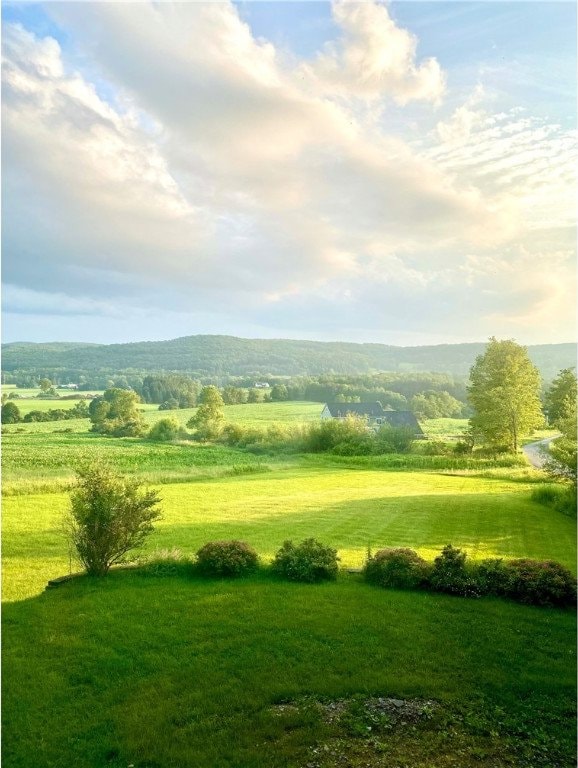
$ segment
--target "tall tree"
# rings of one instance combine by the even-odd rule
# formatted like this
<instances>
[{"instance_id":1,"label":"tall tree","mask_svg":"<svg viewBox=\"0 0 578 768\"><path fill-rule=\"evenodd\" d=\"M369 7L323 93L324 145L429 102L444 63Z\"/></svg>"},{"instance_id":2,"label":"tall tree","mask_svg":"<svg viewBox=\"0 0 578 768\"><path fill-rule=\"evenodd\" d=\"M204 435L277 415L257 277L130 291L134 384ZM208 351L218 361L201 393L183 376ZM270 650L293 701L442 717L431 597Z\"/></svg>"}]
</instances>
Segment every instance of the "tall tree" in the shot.
<instances>
[{"instance_id":1,"label":"tall tree","mask_svg":"<svg viewBox=\"0 0 578 768\"><path fill-rule=\"evenodd\" d=\"M561 437L553 441L550 446L551 461L546 468L554 475L571 481L575 490L577 481L577 412L576 393L572 392L563 403L562 411L554 425L561 433Z\"/></svg>"},{"instance_id":2,"label":"tall tree","mask_svg":"<svg viewBox=\"0 0 578 768\"><path fill-rule=\"evenodd\" d=\"M116 436L140 436L146 432L146 427L141 413L137 407L140 399L135 391L117 388L110 388L105 391L103 395L92 400L89 406L89 416L92 423L91 431Z\"/></svg>"},{"instance_id":3,"label":"tall tree","mask_svg":"<svg viewBox=\"0 0 578 768\"><path fill-rule=\"evenodd\" d=\"M224 415L223 411L224 403L223 399L217 387L213 385L209 385L202 389L199 399L201 403L196 413L187 423L187 427L195 429L197 438L201 440L212 440L217 438L223 429L224 423Z\"/></svg>"},{"instance_id":4,"label":"tall tree","mask_svg":"<svg viewBox=\"0 0 578 768\"><path fill-rule=\"evenodd\" d=\"M554 425L564 415L567 410L567 402L569 398L576 400L577 383L576 374L572 368L567 368L562 370L552 382L545 395L544 403L545 409L549 424Z\"/></svg>"},{"instance_id":5,"label":"tall tree","mask_svg":"<svg viewBox=\"0 0 578 768\"><path fill-rule=\"evenodd\" d=\"M474 434L485 442L496 447L504 447L513 452L517 452L520 438L542 425L544 421L540 400L540 374L529 358L526 348L517 344L512 340L498 340L493 337L489 340L485 353L477 357L476 361L470 372L470 384L468 388L468 399L475 413L470 420Z\"/></svg>"}]
</instances>

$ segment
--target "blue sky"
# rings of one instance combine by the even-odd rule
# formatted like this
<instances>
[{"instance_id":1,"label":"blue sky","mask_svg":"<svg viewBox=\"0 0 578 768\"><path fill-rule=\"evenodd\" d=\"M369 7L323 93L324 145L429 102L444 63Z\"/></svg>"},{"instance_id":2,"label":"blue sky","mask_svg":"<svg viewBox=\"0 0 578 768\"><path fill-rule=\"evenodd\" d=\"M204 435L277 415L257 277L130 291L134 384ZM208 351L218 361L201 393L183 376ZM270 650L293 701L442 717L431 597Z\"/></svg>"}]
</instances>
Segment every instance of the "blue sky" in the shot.
<instances>
[{"instance_id":1,"label":"blue sky","mask_svg":"<svg viewBox=\"0 0 578 768\"><path fill-rule=\"evenodd\" d=\"M576 6L569 2L309 2L169 3L6 3L3 7L3 340L122 342L204 333L416 344L482 340L491 335L538 343L575 340Z\"/></svg>"}]
</instances>

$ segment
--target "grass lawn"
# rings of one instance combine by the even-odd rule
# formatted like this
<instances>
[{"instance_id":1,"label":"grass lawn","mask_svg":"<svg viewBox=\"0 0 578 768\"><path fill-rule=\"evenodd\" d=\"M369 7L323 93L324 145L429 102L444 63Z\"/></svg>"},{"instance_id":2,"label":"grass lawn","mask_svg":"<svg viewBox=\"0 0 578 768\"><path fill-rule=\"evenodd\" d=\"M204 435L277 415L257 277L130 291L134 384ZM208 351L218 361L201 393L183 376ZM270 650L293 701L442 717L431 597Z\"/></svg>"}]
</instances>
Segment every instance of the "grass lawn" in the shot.
<instances>
[{"instance_id":1,"label":"grass lawn","mask_svg":"<svg viewBox=\"0 0 578 768\"><path fill-rule=\"evenodd\" d=\"M568 768L574 765L575 619L571 612L533 608L491 599L475 601L440 595L388 591L366 586L355 576L343 576L333 585L289 585L259 576L237 582L149 577L119 572L100 582L85 578L3 609L4 699L3 756L6 768L127 768L276 768L352 766L431 768L529 767ZM367 717L354 696L428 700L427 717L405 723ZM350 701L340 716L328 721L318 703L330 708L343 698Z\"/></svg>"},{"instance_id":2,"label":"grass lawn","mask_svg":"<svg viewBox=\"0 0 578 768\"><path fill-rule=\"evenodd\" d=\"M447 542L465 549L473 559L493 556L553 559L575 569L575 522L530 500L530 491L540 474L525 466L496 468L496 463L423 456L346 457L254 454L221 446L153 443L143 440L106 438L88 433L87 419L7 428L3 440L3 765L11 768L368 768L568 768L575 765L575 618L571 611L533 608L501 600L471 600L421 592L374 589L342 570L336 583L306 586L279 582L263 572L239 582L201 580L189 574L154 578L135 571L116 571L104 580L81 578L44 593L47 580L76 569L59 528L69 497L64 491L78 457L104 455L120 470L159 487L164 517L147 543L147 551L175 547L190 555L209 540L239 538L250 542L267 561L285 540L312 536L339 549L342 567L362 565L367 547L410 546L431 560ZM316 419L319 404L274 403L227 407L225 418L255 425ZM396 699L402 716L376 715L367 709L368 699L386 701ZM155 407L145 414L148 421L174 414L186 421L193 411L159 412ZM453 424L438 425L438 434L455 434Z\"/></svg>"},{"instance_id":3,"label":"grass lawn","mask_svg":"<svg viewBox=\"0 0 578 768\"><path fill-rule=\"evenodd\" d=\"M281 465L277 470L246 475L240 466L232 476L194 482L160 485L164 518L149 542L149 548L177 547L190 554L209 540L238 538L248 541L263 555L270 558L287 538L299 540L312 536L339 549L343 566L361 566L369 544L374 549L386 546L410 546L431 559L448 543L464 548L474 559L492 556L550 558L575 568L575 528L573 520L529 500L531 485L502 477L347 469L329 466ZM39 592L48 579L70 572L66 543L57 530L69 497L63 493L6 495L3 504L3 598L19 600Z\"/></svg>"}]
</instances>

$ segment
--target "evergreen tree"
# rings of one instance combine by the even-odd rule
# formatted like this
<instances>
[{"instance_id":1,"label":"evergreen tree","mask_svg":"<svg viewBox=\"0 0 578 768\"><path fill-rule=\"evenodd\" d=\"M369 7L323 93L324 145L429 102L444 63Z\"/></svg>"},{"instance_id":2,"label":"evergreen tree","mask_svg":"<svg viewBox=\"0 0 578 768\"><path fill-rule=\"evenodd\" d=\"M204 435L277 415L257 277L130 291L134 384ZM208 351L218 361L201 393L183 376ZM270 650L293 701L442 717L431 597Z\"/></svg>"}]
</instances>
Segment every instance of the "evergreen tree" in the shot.
<instances>
[{"instance_id":1,"label":"evergreen tree","mask_svg":"<svg viewBox=\"0 0 578 768\"><path fill-rule=\"evenodd\" d=\"M468 388L468 397L474 412L470 422L475 435L494 447L503 447L512 452L517 452L520 439L542 425L544 421L540 400L540 374L530 360L526 349L511 340L500 341L492 337L483 355L478 356L470 372L470 384Z\"/></svg>"}]
</instances>

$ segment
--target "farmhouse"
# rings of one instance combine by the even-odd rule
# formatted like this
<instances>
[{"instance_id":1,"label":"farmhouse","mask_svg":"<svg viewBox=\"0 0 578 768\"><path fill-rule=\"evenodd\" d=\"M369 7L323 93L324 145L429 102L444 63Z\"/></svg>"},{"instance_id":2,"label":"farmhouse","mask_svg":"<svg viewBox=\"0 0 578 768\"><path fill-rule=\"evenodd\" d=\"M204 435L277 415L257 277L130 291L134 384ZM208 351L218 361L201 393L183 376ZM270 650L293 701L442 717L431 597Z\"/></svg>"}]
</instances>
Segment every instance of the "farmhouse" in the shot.
<instances>
[{"instance_id":1,"label":"farmhouse","mask_svg":"<svg viewBox=\"0 0 578 768\"><path fill-rule=\"evenodd\" d=\"M379 401L369 403L326 403L321 414L321 419L343 419L350 415L365 418L369 426L376 429L383 424L388 424L393 427L408 427L412 429L416 438L424 438L424 434L414 414L410 411L393 411L384 409Z\"/></svg>"}]
</instances>

